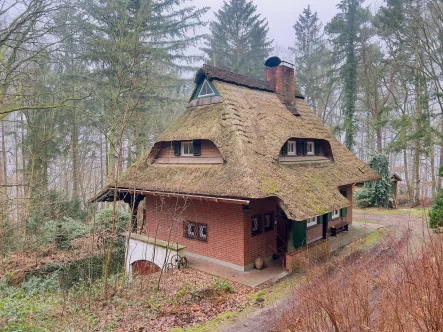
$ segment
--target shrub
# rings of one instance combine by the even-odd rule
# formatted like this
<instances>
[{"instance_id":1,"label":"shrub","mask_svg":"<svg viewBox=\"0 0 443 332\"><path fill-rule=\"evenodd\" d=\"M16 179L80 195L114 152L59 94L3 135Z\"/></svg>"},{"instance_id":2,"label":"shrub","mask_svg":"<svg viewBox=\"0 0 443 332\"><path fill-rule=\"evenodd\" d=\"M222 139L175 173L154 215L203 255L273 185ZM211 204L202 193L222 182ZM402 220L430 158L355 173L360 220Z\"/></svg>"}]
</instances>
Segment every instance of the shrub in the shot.
<instances>
[{"instance_id":1,"label":"shrub","mask_svg":"<svg viewBox=\"0 0 443 332\"><path fill-rule=\"evenodd\" d=\"M443 189L441 189L437 195L434 204L432 208L429 212L429 224L431 228L435 228L442 227L443 225Z\"/></svg>"},{"instance_id":2,"label":"shrub","mask_svg":"<svg viewBox=\"0 0 443 332\"><path fill-rule=\"evenodd\" d=\"M217 292L228 293L234 293L234 290L232 286L229 281L225 280L214 280L213 283L213 287Z\"/></svg>"},{"instance_id":3,"label":"shrub","mask_svg":"<svg viewBox=\"0 0 443 332\"><path fill-rule=\"evenodd\" d=\"M355 194L354 198L356 199L357 206L362 207L369 207L388 208L391 197L391 180L390 176L389 169L388 159L386 155L380 154L373 157L369 164L371 168L380 174L381 179L373 181L366 182L363 189L364 189Z\"/></svg>"},{"instance_id":4,"label":"shrub","mask_svg":"<svg viewBox=\"0 0 443 332\"><path fill-rule=\"evenodd\" d=\"M41 228L40 231L42 235L42 242L47 243L55 242L56 246L60 249L65 249L69 248L71 241L78 238L86 237L90 231L90 227L82 221L75 220L71 218L63 218L61 221L51 220L46 221Z\"/></svg>"}]
</instances>

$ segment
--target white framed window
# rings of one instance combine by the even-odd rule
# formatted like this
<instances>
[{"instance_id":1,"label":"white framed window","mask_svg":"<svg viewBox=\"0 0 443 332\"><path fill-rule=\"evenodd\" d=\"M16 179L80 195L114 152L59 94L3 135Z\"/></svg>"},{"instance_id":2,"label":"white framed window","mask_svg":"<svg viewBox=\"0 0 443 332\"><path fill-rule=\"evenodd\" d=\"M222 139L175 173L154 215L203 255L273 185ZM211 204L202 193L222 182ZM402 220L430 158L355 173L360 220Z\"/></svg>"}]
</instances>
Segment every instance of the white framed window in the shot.
<instances>
[{"instance_id":1,"label":"white framed window","mask_svg":"<svg viewBox=\"0 0 443 332\"><path fill-rule=\"evenodd\" d=\"M287 154L290 155L296 155L296 141L288 141L287 146Z\"/></svg>"},{"instance_id":2,"label":"white framed window","mask_svg":"<svg viewBox=\"0 0 443 332\"><path fill-rule=\"evenodd\" d=\"M314 142L312 141L308 141L307 144L307 155L314 155L315 153L314 146Z\"/></svg>"},{"instance_id":3,"label":"white framed window","mask_svg":"<svg viewBox=\"0 0 443 332\"><path fill-rule=\"evenodd\" d=\"M317 217L311 217L313 218L308 218L307 221L307 227L309 227L317 225Z\"/></svg>"},{"instance_id":4,"label":"white framed window","mask_svg":"<svg viewBox=\"0 0 443 332\"><path fill-rule=\"evenodd\" d=\"M182 141L181 144L181 156L192 156L194 155L193 142L191 141Z\"/></svg>"},{"instance_id":5,"label":"white framed window","mask_svg":"<svg viewBox=\"0 0 443 332\"><path fill-rule=\"evenodd\" d=\"M334 210L332 213L332 219L335 219L340 217L340 210L338 209L339 210Z\"/></svg>"},{"instance_id":6,"label":"white framed window","mask_svg":"<svg viewBox=\"0 0 443 332\"><path fill-rule=\"evenodd\" d=\"M202 86L198 95L198 98L200 98L215 95L215 93L211 87L207 80L205 80L202 85Z\"/></svg>"}]
</instances>

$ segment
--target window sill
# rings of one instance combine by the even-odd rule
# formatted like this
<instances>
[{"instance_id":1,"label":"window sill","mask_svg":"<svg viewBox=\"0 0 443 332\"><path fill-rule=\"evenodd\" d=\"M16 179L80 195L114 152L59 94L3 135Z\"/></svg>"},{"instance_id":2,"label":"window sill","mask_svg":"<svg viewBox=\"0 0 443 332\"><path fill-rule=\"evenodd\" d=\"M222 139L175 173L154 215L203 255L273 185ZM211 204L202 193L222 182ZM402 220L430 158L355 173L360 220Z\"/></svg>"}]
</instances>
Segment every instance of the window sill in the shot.
<instances>
[{"instance_id":1,"label":"window sill","mask_svg":"<svg viewBox=\"0 0 443 332\"><path fill-rule=\"evenodd\" d=\"M322 224L318 224L317 222L317 224L309 226L307 226L306 230L307 228L307 230L315 228L321 225Z\"/></svg>"}]
</instances>

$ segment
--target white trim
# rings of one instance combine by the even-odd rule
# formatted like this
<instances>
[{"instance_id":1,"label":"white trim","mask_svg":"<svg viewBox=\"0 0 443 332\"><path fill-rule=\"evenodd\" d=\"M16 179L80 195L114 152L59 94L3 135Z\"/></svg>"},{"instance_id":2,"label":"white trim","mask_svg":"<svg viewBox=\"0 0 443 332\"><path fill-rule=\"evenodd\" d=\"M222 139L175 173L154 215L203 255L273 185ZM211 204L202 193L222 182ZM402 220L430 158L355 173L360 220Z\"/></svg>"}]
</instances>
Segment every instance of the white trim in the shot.
<instances>
[{"instance_id":1,"label":"white trim","mask_svg":"<svg viewBox=\"0 0 443 332\"><path fill-rule=\"evenodd\" d=\"M287 155L295 155L297 154L296 147L296 141L294 140L288 140L287 153ZM290 145L293 145L293 151L290 151Z\"/></svg>"},{"instance_id":2,"label":"white trim","mask_svg":"<svg viewBox=\"0 0 443 332\"><path fill-rule=\"evenodd\" d=\"M182 141L180 142L181 148L181 156L186 156L186 157L190 156L194 156L193 146L193 142L191 141ZM189 147L188 149L188 153L185 153L184 149L185 145L190 145L192 147L192 152L189 152L191 150Z\"/></svg>"},{"instance_id":3,"label":"white trim","mask_svg":"<svg viewBox=\"0 0 443 332\"><path fill-rule=\"evenodd\" d=\"M318 217L311 217L313 218L308 218L307 221L307 227L310 227L314 226L318 224Z\"/></svg>"},{"instance_id":4,"label":"white trim","mask_svg":"<svg viewBox=\"0 0 443 332\"><path fill-rule=\"evenodd\" d=\"M315 155L315 145L313 141L308 141L307 144L307 155ZM309 151L309 149L311 146L311 151Z\"/></svg>"},{"instance_id":5,"label":"white trim","mask_svg":"<svg viewBox=\"0 0 443 332\"><path fill-rule=\"evenodd\" d=\"M340 209L332 211L332 219L336 219L340 217Z\"/></svg>"},{"instance_id":6,"label":"white trim","mask_svg":"<svg viewBox=\"0 0 443 332\"><path fill-rule=\"evenodd\" d=\"M215 92L214 91L207 80L205 78L205 80L202 85L200 89L199 93L197 97L198 98L206 97L215 95ZM209 88L212 92L212 93L202 95L201 93L205 84L207 84Z\"/></svg>"}]
</instances>

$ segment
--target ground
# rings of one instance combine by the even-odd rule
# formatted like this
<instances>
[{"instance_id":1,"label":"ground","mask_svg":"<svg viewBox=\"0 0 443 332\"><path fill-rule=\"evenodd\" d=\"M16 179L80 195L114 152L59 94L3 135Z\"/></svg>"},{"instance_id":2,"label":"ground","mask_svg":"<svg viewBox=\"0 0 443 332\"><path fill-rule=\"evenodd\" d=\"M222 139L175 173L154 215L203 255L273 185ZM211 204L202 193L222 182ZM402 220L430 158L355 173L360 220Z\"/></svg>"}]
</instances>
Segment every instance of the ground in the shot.
<instances>
[{"instance_id":1,"label":"ground","mask_svg":"<svg viewBox=\"0 0 443 332\"><path fill-rule=\"evenodd\" d=\"M295 299L287 294L292 294L292 290L302 283L304 276L301 274L294 274L289 276L284 280L279 283L266 289L253 294L253 297L258 295L261 300L246 308L241 312L236 312L230 315L228 319L223 319L219 321L216 328L210 324L206 326L200 326L199 331L245 332L250 331L271 331L274 324L285 310L293 306ZM430 233L427 227L427 209L405 209L391 210L369 209L354 209L353 214L353 221L359 223L368 223L368 226L379 225L378 230L372 233L362 240L349 247L342 249L340 254L345 254L352 250L357 250L374 245L388 233L392 233L398 231L410 230L414 237L419 238L426 236Z\"/></svg>"},{"instance_id":2,"label":"ground","mask_svg":"<svg viewBox=\"0 0 443 332\"><path fill-rule=\"evenodd\" d=\"M102 285L99 281L91 289L80 283L76 288L65 292L57 290L28 293L23 289L18 292L6 290L0 297L0 326L7 326L6 330L15 331L19 326L24 330L59 330L70 327L72 329L127 331L184 331L191 332L214 331L234 332L243 331L268 331L279 318L281 313L294 304L295 299L291 295L293 290L304 284L305 277L304 273L293 274L270 286L263 288L250 288L234 282L229 282L192 269L174 271L161 276L160 291L156 291L159 273L147 277L138 279L129 286L124 286L121 279L112 279L109 300L104 300L102 294ZM407 229L417 238L429 234L426 227L426 211L415 209L393 210L369 210L354 210L354 220L356 227L372 229L370 234L362 240L340 249L337 253L345 255L354 250L362 250L374 245L389 232ZM33 259L22 259L31 264Z\"/></svg>"}]
</instances>

